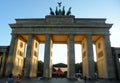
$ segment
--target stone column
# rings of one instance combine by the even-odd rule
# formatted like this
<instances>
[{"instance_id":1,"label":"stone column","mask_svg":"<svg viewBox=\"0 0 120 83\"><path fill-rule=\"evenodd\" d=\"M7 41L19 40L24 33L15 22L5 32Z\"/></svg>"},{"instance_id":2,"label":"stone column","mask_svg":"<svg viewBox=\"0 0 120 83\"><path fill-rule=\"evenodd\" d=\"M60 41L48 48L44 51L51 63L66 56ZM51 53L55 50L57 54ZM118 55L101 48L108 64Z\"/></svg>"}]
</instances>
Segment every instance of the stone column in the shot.
<instances>
[{"instance_id":1,"label":"stone column","mask_svg":"<svg viewBox=\"0 0 120 83\"><path fill-rule=\"evenodd\" d=\"M32 43L31 57L31 60L30 64L31 64L30 77L36 77L37 75L37 71L38 67L37 69L38 65L38 58L39 44L38 40L35 36Z\"/></svg>"},{"instance_id":2,"label":"stone column","mask_svg":"<svg viewBox=\"0 0 120 83\"><path fill-rule=\"evenodd\" d=\"M110 42L109 35L104 35L104 42L105 56L106 66L107 78L110 79L108 78L112 79L110 78L115 78L115 70L113 60L111 48L111 43Z\"/></svg>"},{"instance_id":3,"label":"stone column","mask_svg":"<svg viewBox=\"0 0 120 83\"><path fill-rule=\"evenodd\" d=\"M116 68L116 73L117 75L116 76L118 77L116 78L120 80L120 67L119 58L119 54L117 52L115 55L115 61L114 59L116 66L115 64Z\"/></svg>"},{"instance_id":4,"label":"stone column","mask_svg":"<svg viewBox=\"0 0 120 83\"><path fill-rule=\"evenodd\" d=\"M14 54L16 50L15 48L16 48L17 35L16 34L12 34L12 37L10 45L9 54L8 56L6 70L5 75L8 76L11 72L12 74L13 66Z\"/></svg>"},{"instance_id":5,"label":"stone column","mask_svg":"<svg viewBox=\"0 0 120 83\"><path fill-rule=\"evenodd\" d=\"M49 34L46 34L45 47L44 60L44 64L43 77L46 78L51 78L52 76L52 70L51 57L51 38Z\"/></svg>"},{"instance_id":6,"label":"stone column","mask_svg":"<svg viewBox=\"0 0 120 83\"><path fill-rule=\"evenodd\" d=\"M93 49L92 36L93 35L87 35L87 42L86 40L87 46L86 44L87 49L86 47L87 53L86 51L87 55L87 58L88 60L87 59L88 63L87 61L88 65L88 76L93 77L95 73L95 67L94 60Z\"/></svg>"},{"instance_id":7,"label":"stone column","mask_svg":"<svg viewBox=\"0 0 120 83\"><path fill-rule=\"evenodd\" d=\"M4 52L2 59L1 67L0 72L0 77L4 76L5 70L6 58L6 52Z\"/></svg>"},{"instance_id":8,"label":"stone column","mask_svg":"<svg viewBox=\"0 0 120 83\"><path fill-rule=\"evenodd\" d=\"M70 79L74 79L75 77L75 55L74 42L74 35L70 34L68 40L68 58L67 56L68 60L67 63L68 61L68 70L67 77Z\"/></svg>"},{"instance_id":9,"label":"stone column","mask_svg":"<svg viewBox=\"0 0 120 83\"><path fill-rule=\"evenodd\" d=\"M24 74L25 77L30 77L30 72L32 63L31 65L31 59L32 49L33 35L29 35L28 38L27 48L26 53L25 63Z\"/></svg>"},{"instance_id":10,"label":"stone column","mask_svg":"<svg viewBox=\"0 0 120 83\"><path fill-rule=\"evenodd\" d=\"M92 36L90 35L86 35L86 38L81 42L83 42L82 45L83 49L82 47L82 52L83 56L82 54L83 66L83 75L89 77L93 77L95 72L94 58L93 55L93 49Z\"/></svg>"}]
</instances>

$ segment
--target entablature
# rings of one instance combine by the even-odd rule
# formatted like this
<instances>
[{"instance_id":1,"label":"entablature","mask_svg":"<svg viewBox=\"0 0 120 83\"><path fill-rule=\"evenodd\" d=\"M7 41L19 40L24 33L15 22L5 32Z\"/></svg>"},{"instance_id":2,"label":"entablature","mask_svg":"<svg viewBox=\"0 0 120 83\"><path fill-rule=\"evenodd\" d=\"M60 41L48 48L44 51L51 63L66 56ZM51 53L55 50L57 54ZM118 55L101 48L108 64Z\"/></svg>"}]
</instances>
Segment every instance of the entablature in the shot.
<instances>
[{"instance_id":1,"label":"entablature","mask_svg":"<svg viewBox=\"0 0 120 83\"><path fill-rule=\"evenodd\" d=\"M56 27L55 28L61 27L65 28L63 27L67 28L65 27L71 28L69 27L78 28L82 28L80 27L85 28L83 27L92 28L90 27L95 28L106 28L110 29L108 28L112 27L112 24L109 24L105 23L106 19L104 18L76 18L72 15L66 16L68 15L64 16L56 15L58 16L47 15L49 16L44 17L46 18L36 19L33 18L29 19L16 19L16 23L12 24L10 24L10 27L13 28L18 28L25 27L23 28L34 27L32 28L36 27L43 28L43 27L45 28L47 27L52 28Z\"/></svg>"}]
</instances>

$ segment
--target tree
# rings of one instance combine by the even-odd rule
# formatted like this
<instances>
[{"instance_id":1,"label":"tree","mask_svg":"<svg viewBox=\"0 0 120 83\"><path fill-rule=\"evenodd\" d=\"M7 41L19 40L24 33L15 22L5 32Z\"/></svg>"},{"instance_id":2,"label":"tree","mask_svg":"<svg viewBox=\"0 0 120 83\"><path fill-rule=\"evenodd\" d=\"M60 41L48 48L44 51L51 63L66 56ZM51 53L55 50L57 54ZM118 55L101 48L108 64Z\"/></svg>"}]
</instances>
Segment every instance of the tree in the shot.
<instances>
[{"instance_id":1,"label":"tree","mask_svg":"<svg viewBox=\"0 0 120 83\"><path fill-rule=\"evenodd\" d=\"M40 61L38 61L38 72L39 76L42 76L43 74L43 69L44 61L43 63L40 59Z\"/></svg>"},{"instance_id":2,"label":"tree","mask_svg":"<svg viewBox=\"0 0 120 83\"><path fill-rule=\"evenodd\" d=\"M76 64L75 65L75 71L76 73L81 72L82 72L82 63L78 63Z\"/></svg>"}]
</instances>

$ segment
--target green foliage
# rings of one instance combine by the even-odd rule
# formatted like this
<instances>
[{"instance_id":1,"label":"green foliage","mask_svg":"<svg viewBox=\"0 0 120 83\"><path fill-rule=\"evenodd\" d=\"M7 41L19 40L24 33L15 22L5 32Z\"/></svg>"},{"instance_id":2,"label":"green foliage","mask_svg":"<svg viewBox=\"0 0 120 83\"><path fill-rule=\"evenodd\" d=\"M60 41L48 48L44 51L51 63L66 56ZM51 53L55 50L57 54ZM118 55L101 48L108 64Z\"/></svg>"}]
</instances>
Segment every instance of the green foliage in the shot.
<instances>
[{"instance_id":1,"label":"green foliage","mask_svg":"<svg viewBox=\"0 0 120 83\"><path fill-rule=\"evenodd\" d=\"M39 62L38 60L38 71L44 72L43 71L43 67L44 63L40 60Z\"/></svg>"},{"instance_id":2,"label":"green foliage","mask_svg":"<svg viewBox=\"0 0 120 83\"><path fill-rule=\"evenodd\" d=\"M82 74L82 63L76 63L75 66L75 71L76 73L81 72Z\"/></svg>"}]
</instances>

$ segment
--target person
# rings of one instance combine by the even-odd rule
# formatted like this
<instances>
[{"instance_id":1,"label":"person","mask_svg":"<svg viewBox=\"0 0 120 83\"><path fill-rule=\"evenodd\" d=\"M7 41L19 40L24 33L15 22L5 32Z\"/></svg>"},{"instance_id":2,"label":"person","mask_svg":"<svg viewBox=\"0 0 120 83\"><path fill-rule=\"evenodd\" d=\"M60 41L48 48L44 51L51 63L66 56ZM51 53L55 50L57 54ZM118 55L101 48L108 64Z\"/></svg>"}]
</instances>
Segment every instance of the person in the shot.
<instances>
[{"instance_id":1,"label":"person","mask_svg":"<svg viewBox=\"0 0 120 83\"><path fill-rule=\"evenodd\" d=\"M85 83L86 83L87 77L85 75L84 78Z\"/></svg>"},{"instance_id":2,"label":"person","mask_svg":"<svg viewBox=\"0 0 120 83\"><path fill-rule=\"evenodd\" d=\"M21 83L21 75L19 73L15 82L16 83Z\"/></svg>"},{"instance_id":3,"label":"person","mask_svg":"<svg viewBox=\"0 0 120 83\"><path fill-rule=\"evenodd\" d=\"M8 77L7 81L5 82L8 83L14 83L14 80L12 72Z\"/></svg>"}]
</instances>

